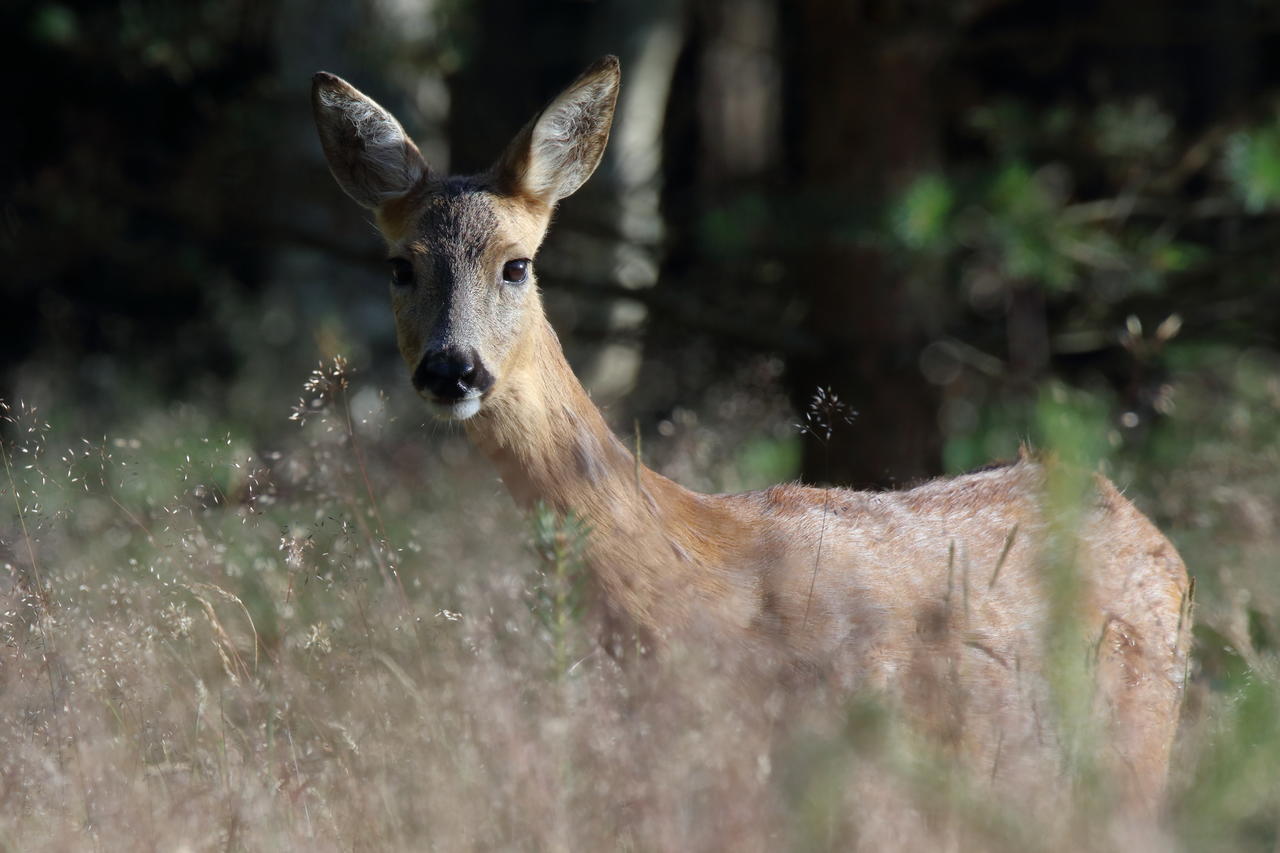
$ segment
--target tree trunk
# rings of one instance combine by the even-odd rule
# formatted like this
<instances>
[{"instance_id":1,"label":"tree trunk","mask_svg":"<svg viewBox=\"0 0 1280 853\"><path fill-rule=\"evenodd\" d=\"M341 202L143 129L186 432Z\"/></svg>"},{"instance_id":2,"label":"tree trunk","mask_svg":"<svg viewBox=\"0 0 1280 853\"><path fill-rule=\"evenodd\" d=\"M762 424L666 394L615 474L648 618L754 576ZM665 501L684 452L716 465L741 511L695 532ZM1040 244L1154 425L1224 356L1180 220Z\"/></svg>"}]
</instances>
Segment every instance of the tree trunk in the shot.
<instances>
[{"instance_id":1,"label":"tree trunk","mask_svg":"<svg viewBox=\"0 0 1280 853\"><path fill-rule=\"evenodd\" d=\"M814 354L789 360L786 380L794 403L803 411L818 388L829 388L859 413L852 425L838 425L828 447L812 437L807 438L802 472L806 480L863 487L901 485L941 471L941 436L938 424L939 397L918 368L919 354L927 340L929 300L916 299L882 245L858 233L876 225L887 203L917 174L936 164L939 132L930 84L940 42L912 12L841 0L798 0L786 8L792 51L786 65L789 176L804 219L798 231L793 260L788 266L789 287L808 307L803 329L815 342Z\"/></svg>"}]
</instances>

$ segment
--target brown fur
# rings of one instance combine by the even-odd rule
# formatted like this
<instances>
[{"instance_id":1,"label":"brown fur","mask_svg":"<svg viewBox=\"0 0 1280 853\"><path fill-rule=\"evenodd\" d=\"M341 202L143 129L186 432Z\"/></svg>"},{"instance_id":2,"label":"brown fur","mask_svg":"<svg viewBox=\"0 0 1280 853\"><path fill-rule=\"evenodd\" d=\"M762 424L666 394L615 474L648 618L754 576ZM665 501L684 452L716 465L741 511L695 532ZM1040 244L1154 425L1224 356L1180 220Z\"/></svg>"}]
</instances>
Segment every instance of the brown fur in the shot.
<instances>
[{"instance_id":1,"label":"brown fur","mask_svg":"<svg viewBox=\"0 0 1280 853\"><path fill-rule=\"evenodd\" d=\"M539 315L505 381L466 428L477 445L491 458L518 502L545 501L562 512L576 511L591 524L588 560L610 605L656 636L715 636L729 649L749 650L778 664L824 672L847 688L872 687L895 697L931 731L993 777L1045 785L1044 766L1057 766L1056 743L1046 734L1044 717L1053 701L1043 673L1052 607L1044 573L1050 525L1042 514L1046 469L1029 460L897 493L866 493L788 485L740 495L697 495L641 466L615 439L567 366L553 332ZM1190 624L1180 617L1188 585L1185 569L1169 542L1103 478L1097 479L1097 504L1084 514L1078 533L1078 602L1072 609L1081 637L1099 638L1096 671L1097 707L1111 742L1105 754L1133 807L1150 811L1160 800L1181 698ZM582 463L583 452L598 455L589 466Z\"/></svg>"},{"instance_id":2,"label":"brown fur","mask_svg":"<svg viewBox=\"0 0 1280 853\"><path fill-rule=\"evenodd\" d=\"M418 283L393 294L400 348L412 371L433 341L446 340L475 349L496 379L474 415L463 414L468 434L494 463L515 499L525 507L539 500L590 523L587 557L607 610L647 636L713 638L724 654L757 660L776 673L807 673L842 688L878 690L977 771L1023 796L1040 789L1050 801L1060 782L1052 661L1071 658L1071 636L1096 650L1089 679L1105 742L1103 763L1135 809L1152 812L1161 798L1183 687L1191 620L1186 617L1187 573L1173 546L1106 479L1098 477L1069 530L1045 512L1048 483L1066 469L1022 456L1017 462L897 492L828 491L792 484L740 495L699 495L642 466L615 438L568 365L533 282L517 288L497 282L506 259L535 257L555 203L589 176L602 151L618 83L616 61L596 65L522 131L490 173L470 179L423 178L377 210L391 252L412 261ZM590 137L538 149L547 116ZM340 157L333 166L344 187L353 181ZM532 170L546 180L533 188L525 182Z\"/></svg>"}]
</instances>

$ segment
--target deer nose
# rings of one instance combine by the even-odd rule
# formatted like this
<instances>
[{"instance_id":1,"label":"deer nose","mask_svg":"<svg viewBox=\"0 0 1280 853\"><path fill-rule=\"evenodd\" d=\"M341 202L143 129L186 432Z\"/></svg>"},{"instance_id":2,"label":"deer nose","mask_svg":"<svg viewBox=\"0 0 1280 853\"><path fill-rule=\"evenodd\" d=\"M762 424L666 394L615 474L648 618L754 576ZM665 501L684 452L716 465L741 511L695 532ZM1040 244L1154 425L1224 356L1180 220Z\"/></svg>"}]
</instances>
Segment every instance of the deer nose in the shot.
<instances>
[{"instance_id":1,"label":"deer nose","mask_svg":"<svg viewBox=\"0 0 1280 853\"><path fill-rule=\"evenodd\" d=\"M429 393L437 399L447 401L458 400L476 392L483 393L492 386L493 380L475 350L465 351L459 348L449 347L427 353L417 367L412 378L414 387L421 393Z\"/></svg>"}]
</instances>

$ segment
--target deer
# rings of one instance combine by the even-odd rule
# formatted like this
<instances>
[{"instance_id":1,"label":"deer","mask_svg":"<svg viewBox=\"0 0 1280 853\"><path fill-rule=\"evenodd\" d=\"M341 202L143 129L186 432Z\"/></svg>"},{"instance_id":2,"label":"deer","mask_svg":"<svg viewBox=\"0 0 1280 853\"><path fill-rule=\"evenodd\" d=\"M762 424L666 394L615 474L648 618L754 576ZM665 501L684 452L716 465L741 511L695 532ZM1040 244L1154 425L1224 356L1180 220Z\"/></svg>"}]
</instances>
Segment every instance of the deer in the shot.
<instances>
[{"instance_id":1,"label":"deer","mask_svg":"<svg viewBox=\"0 0 1280 853\"><path fill-rule=\"evenodd\" d=\"M1186 681L1191 623L1189 574L1175 547L1107 478L1090 470L1069 530L1047 494L1057 463L1023 451L1014 462L893 492L825 489L790 483L743 494L698 494L649 469L617 439L570 366L542 306L535 261L557 204L577 191L598 167L609 136L621 79L616 57L597 60L522 127L487 171L466 177L436 174L393 114L337 76L321 71L313 77L312 104L322 150L338 186L371 215L387 247L396 339L414 388L434 416L461 424L473 444L490 459L516 503L527 508L539 502L589 525L584 558L603 608L660 647L686 636L711 637L725 653L776 661L783 670L813 674L848 689L874 689L893 697L981 772L1011 780L1040 775L1037 762L1049 748L1051 625L1062 617L1047 564L1067 545L1073 594L1067 607L1089 660L1091 700L1104 732L1104 761L1121 796L1149 815L1160 809Z\"/></svg>"}]
</instances>

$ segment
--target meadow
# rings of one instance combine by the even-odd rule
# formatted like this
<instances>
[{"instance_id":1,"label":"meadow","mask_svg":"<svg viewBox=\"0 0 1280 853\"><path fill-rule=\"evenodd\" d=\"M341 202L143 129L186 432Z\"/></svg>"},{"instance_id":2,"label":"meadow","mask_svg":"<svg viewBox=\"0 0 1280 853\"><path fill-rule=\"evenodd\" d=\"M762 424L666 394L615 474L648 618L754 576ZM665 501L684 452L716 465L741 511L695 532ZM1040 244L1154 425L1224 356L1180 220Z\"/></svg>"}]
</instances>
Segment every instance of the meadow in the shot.
<instances>
[{"instance_id":1,"label":"meadow","mask_svg":"<svg viewBox=\"0 0 1280 853\"><path fill-rule=\"evenodd\" d=\"M405 384L386 385L330 357L309 376L295 405L285 396L236 425L213 405L138 405L103 432L85 435L90 413L57 399L48 414L31 400L4 404L0 532L0 850L735 850L907 848L903 814L957 850L1109 850L1106 800L1089 796L1087 772L1073 777L1051 826L953 771L874 697L815 695L811 713L735 703L732 670L690 648L643 666L621 666L594 646L578 552L590 530L546 512L520 514L464 436L428 422ZM978 447L996 455L1012 434L1101 466L1176 540L1196 580L1196 646L1162 835L1135 839L1129 849L1274 850L1280 837L1280 588L1276 586L1280 367L1267 355L1196 349L1175 350L1169 413L1141 442L1127 441L1099 397L1049 387L1033 408L994 407L993 426ZM747 404L729 394L643 451L652 464L707 489L761 486L795 457L793 419L778 399Z\"/></svg>"}]
</instances>

